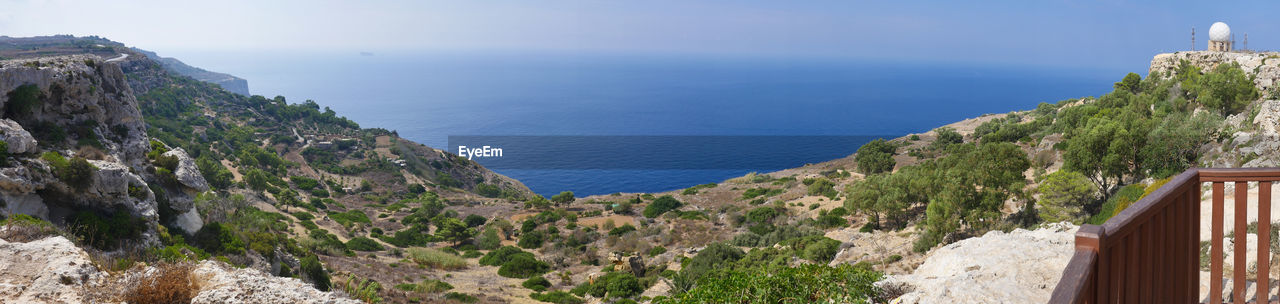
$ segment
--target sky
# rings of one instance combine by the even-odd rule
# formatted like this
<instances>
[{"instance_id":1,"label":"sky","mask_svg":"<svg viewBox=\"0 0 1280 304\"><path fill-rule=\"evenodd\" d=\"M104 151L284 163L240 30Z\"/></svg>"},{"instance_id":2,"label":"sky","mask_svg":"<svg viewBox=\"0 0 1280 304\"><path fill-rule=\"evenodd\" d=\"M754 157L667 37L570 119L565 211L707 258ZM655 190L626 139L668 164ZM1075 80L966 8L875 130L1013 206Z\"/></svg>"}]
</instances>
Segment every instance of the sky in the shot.
<instances>
[{"instance_id":1,"label":"sky","mask_svg":"<svg viewBox=\"0 0 1280 304\"><path fill-rule=\"evenodd\" d=\"M1194 1L884 1L660 0L630 1L576 0L554 1L501 0L485 1L339 1L309 0L129 1L0 0L0 35L23 36L61 34L96 35L169 56L189 52L318 51L382 52L447 51L529 51L784 57L789 58L841 58L863 60L1094 67L1132 66L1143 70L1154 53L1189 49L1192 26L1198 31L1196 47L1203 50L1211 22L1226 21L1236 33L1250 33L1250 49L1280 49L1280 19L1270 16L1280 4L1257 1Z\"/></svg>"}]
</instances>

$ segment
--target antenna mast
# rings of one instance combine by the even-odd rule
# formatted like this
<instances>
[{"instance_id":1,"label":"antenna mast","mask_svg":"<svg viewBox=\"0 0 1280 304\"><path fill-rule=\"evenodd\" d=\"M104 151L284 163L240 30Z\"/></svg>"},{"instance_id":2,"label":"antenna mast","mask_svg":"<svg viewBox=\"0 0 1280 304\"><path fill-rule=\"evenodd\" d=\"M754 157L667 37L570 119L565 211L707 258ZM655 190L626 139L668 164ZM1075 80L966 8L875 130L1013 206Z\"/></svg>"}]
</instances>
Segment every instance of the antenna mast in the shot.
<instances>
[{"instance_id":1,"label":"antenna mast","mask_svg":"<svg viewBox=\"0 0 1280 304\"><path fill-rule=\"evenodd\" d=\"M1248 49L1248 34L1246 33L1244 33L1243 50L1247 51Z\"/></svg>"},{"instance_id":2,"label":"antenna mast","mask_svg":"<svg viewBox=\"0 0 1280 304\"><path fill-rule=\"evenodd\" d=\"M1191 51L1195 51L1195 29L1194 26L1191 30Z\"/></svg>"}]
</instances>

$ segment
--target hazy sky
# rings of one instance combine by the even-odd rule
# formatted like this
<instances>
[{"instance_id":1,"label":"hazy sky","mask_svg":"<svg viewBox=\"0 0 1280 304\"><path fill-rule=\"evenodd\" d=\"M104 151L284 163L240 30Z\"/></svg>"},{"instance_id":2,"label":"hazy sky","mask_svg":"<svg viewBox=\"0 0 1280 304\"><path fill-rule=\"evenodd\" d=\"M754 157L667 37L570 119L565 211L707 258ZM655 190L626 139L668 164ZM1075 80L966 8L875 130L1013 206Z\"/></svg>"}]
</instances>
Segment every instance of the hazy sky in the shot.
<instances>
[{"instance_id":1,"label":"hazy sky","mask_svg":"<svg viewBox=\"0 0 1280 304\"><path fill-rule=\"evenodd\" d=\"M1091 67L1117 65L1143 67L1156 52L1188 49L1190 28L1198 30L1197 47L1203 49L1209 25L1214 21L1228 21L1240 41L1248 31L1251 48L1280 49L1280 19L1273 16L1280 6L1269 2L1232 1L1225 5L1212 1L1179 2L1087 1L785 1L712 0L580 1L313 1L237 0L201 1L130 1L0 0L0 35L17 36L60 34L97 35L167 55L192 51L318 50L355 51L475 50L664 53L797 57L841 57L859 59L1024 64Z\"/></svg>"}]
</instances>

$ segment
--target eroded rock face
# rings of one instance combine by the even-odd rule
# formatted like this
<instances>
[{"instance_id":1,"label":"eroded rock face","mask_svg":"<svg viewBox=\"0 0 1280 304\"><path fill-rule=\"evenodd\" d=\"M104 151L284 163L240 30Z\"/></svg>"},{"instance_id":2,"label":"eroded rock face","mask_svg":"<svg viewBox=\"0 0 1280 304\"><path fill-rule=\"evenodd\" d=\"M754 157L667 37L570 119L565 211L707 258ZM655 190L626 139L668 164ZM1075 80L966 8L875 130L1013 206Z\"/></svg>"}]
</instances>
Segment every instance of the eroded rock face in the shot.
<instances>
[{"instance_id":1,"label":"eroded rock face","mask_svg":"<svg viewBox=\"0 0 1280 304\"><path fill-rule=\"evenodd\" d=\"M9 153L35 153L39 151L38 143L31 134L15 121L8 119L0 119L0 141L6 142Z\"/></svg>"},{"instance_id":2,"label":"eroded rock face","mask_svg":"<svg viewBox=\"0 0 1280 304\"><path fill-rule=\"evenodd\" d=\"M0 239L0 302L9 303L86 303L86 291L104 276L92 263L89 257L85 252L63 237L50 237L26 243L10 242Z\"/></svg>"},{"instance_id":3,"label":"eroded rock face","mask_svg":"<svg viewBox=\"0 0 1280 304\"><path fill-rule=\"evenodd\" d=\"M877 285L900 287L910 291L897 299L893 303L1046 303L1074 251L1074 234L1079 228L1068 223L1061 223L1030 231L1021 229L1008 233L993 230L981 237L967 239L936 249L928 254L925 262L910 275L891 276Z\"/></svg>"},{"instance_id":4,"label":"eroded rock face","mask_svg":"<svg viewBox=\"0 0 1280 304\"><path fill-rule=\"evenodd\" d=\"M340 297L333 293L316 290L309 284L295 278L284 278L271 276L254 269L234 269L218 262L204 261L192 272L201 285L201 292L193 299L191 303L331 303L346 303L357 304L361 302L347 298Z\"/></svg>"},{"instance_id":5,"label":"eroded rock face","mask_svg":"<svg viewBox=\"0 0 1280 304\"><path fill-rule=\"evenodd\" d=\"M203 192L209 190L209 186L199 170L194 160L181 148L176 148L163 154L165 156L174 157L179 160L178 165L174 173L180 183L187 187L196 190L196 192Z\"/></svg>"}]
</instances>

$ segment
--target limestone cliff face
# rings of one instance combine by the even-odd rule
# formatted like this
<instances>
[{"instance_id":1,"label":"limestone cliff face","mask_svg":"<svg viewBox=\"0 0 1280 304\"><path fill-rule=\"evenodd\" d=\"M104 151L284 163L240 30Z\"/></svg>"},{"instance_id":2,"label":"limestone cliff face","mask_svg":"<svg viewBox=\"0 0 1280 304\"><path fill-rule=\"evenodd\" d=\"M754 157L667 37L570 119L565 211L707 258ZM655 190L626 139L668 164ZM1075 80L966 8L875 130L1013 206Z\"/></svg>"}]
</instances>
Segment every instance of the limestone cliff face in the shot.
<instances>
[{"instance_id":1,"label":"limestone cliff face","mask_svg":"<svg viewBox=\"0 0 1280 304\"><path fill-rule=\"evenodd\" d=\"M1263 93L1273 88L1280 79L1280 53L1271 52L1261 53L1220 52L1204 51L1188 51L1184 52L1166 53L1157 55L1152 59L1149 71L1150 75L1175 75L1182 61L1186 61L1200 68L1204 71L1208 71L1221 64L1236 63L1247 73L1256 76L1254 83Z\"/></svg>"},{"instance_id":2,"label":"limestone cliff face","mask_svg":"<svg viewBox=\"0 0 1280 304\"><path fill-rule=\"evenodd\" d=\"M11 156L7 166L0 168L0 213L7 215L17 213L27 214L58 222L69 213L86 208L98 210L125 210L154 224L158 219L156 195L150 190L148 181L155 181L154 169L145 156L150 148L145 124L132 90L117 63L104 61L96 55L71 55L56 57L0 61L0 103L5 117L0 119L0 139L9 144ZM75 187L60 179L49 162L41 158L41 153L56 152L67 158L82 157L95 167L87 184ZM175 191L190 197L199 192L207 190L203 178L187 159L183 164L182 183L193 191ZM16 111L17 90L24 86L36 88L38 102L28 111ZM171 208L179 214L192 212L191 203ZM188 223L182 227L200 228L200 223Z\"/></svg>"}]
</instances>

